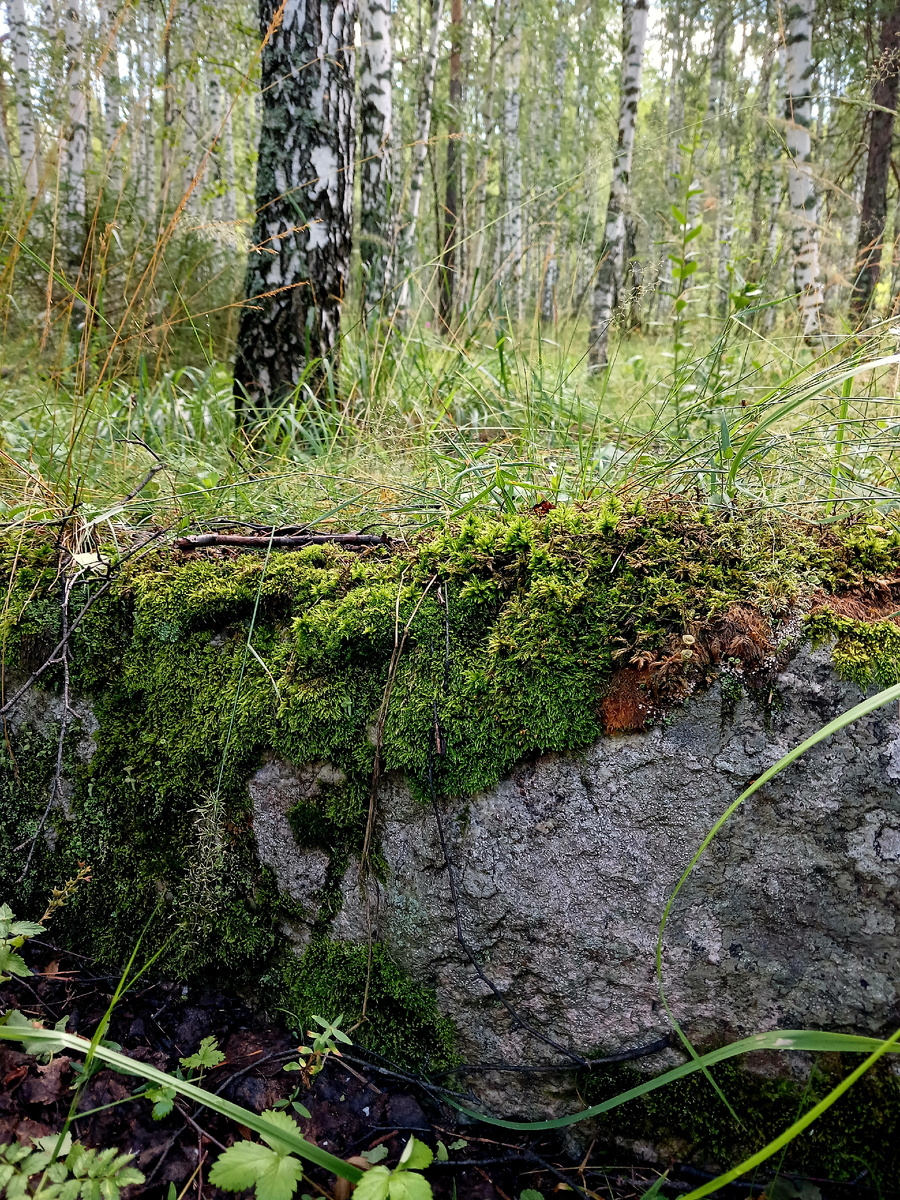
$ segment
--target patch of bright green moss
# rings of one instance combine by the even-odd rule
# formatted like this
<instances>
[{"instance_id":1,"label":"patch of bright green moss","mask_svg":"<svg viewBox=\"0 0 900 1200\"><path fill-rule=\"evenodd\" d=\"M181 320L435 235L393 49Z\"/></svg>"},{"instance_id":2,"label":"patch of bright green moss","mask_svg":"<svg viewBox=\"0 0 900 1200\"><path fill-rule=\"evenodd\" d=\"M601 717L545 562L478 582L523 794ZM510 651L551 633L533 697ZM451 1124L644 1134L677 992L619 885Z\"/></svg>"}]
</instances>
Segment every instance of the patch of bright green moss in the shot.
<instances>
[{"instance_id":1,"label":"patch of bright green moss","mask_svg":"<svg viewBox=\"0 0 900 1200\"><path fill-rule=\"evenodd\" d=\"M384 694L396 638L408 627L383 736L384 769L401 771L423 798L436 704L448 751L435 762L436 786L445 794L468 795L494 784L525 754L587 746L602 730L600 705L618 656L662 648L670 638L742 601L775 616L799 598L864 582L894 568L900 539L864 523L819 529L764 512L723 516L668 501L627 509L615 499L593 508L558 508L547 515L469 516L460 525L358 556L329 545L288 553L184 559L162 551L127 564L110 590L92 609L73 640L72 685L91 698L100 726L91 763L71 765L73 819L53 818L59 834L54 854L41 848L25 886L15 884L21 865L18 834L0 844L0 894L16 896L17 911L40 911L45 892L84 859L94 866L94 881L59 919L57 935L108 962L124 960L144 927L147 953L165 943L164 969L171 975L248 987L275 968L282 922L297 914L255 858L247 782L267 752L299 764L324 759L342 769L347 782L291 814L295 836L330 852L329 895L333 901L344 866L361 843L373 766L372 727ZM61 584L52 545L0 545L7 597L0 626L7 678L36 664L58 638ZM46 804L48 751L42 748L26 787L9 784L12 763L5 764L3 823L30 828ZM286 969L284 986L301 1008L303 987L320 996L317 966ZM370 985L371 1013L392 1013L394 984L384 972L384 1006ZM78 611L94 583L74 589L70 610ZM432 1013L429 1036L438 1044L443 1036ZM351 958L333 960L355 980ZM59 672L45 676L42 685L59 687Z\"/></svg>"},{"instance_id":2,"label":"patch of bright green moss","mask_svg":"<svg viewBox=\"0 0 900 1200\"><path fill-rule=\"evenodd\" d=\"M842 677L854 682L864 689L874 686L886 688L900 680L900 628L892 621L859 622L826 610L811 615L807 620L806 627L808 635L814 644L833 644L832 655L835 668Z\"/></svg>"}]
</instances>

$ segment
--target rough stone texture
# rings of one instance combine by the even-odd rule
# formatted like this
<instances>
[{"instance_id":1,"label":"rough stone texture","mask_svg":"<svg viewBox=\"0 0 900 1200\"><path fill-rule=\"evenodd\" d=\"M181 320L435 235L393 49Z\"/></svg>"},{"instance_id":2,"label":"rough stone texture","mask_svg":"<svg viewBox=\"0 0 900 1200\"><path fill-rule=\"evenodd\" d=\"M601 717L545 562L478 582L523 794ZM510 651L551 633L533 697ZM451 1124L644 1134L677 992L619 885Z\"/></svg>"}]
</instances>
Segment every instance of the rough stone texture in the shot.
<instances>
[{"instance_id":1,"label":"rough stone texture","mask_svg":"<svg viewBox=\"0 0 900 1200\"><path fill-rule=\"evenodd\" d=\"M670 1028L658 995L654 961L657 932L667 897L713 822L749 783L796 744L861 699L858 689L835 678L828 651L804 650L777 676L770 719L746 696L728 717L718 685L647 733L605 738L579 755L549 755L520 765L510 778L476 797L443 802L443 820L459 888L464 932L490 979L527 1019L577 1051L612 1051L652 1041ZM897 932L900 913L900 722L894 705L879 710L818 747L751 798L722 831L698 864L672 911L662 958L666 991L673 1012L694 1038L728 1039L767 1029L813 1027L876 1033L895 1027L900 1011ZM389 871L373 911L379 936L414 977L435 986L440 1009L457 1021L463 1054L473 1062L559 1062L559 1056L518 1028L470 967L456 940L454 915L433 812L413 800L403 780L387 777L380 790L378 833ZM478 1076L472 1086L484 1102L543 1113L575 1099L562 1075L527 1083L514 1101L509 1077ZM281 800L271 799L257 831L261 854L285 880L306 855L291 849ZM335 936L364 941L366 924L353 862L344 883L345 907L334 923ZM257 775L266 776L278 792L274 763Z\"/></svg>"},{"instance_id":2,"label":"rough stone texture","mask_svg":"<svg viewBox=\"0 0 900 1200\"><path fill-rule=\"evenodd\" d=\"M344 782L345 777L340 770L327 763L314 763L298 767L270 757L250 780L249 789L253 805L253 827L260 861L273 870L279 888L303 905L310 918L308 922L293 921L285 931L300 951L309 943L312 923L317 912L320 889L324 886L329 859L327 854L317 849L297 849L287 816L288 811L301 800L314 800L321 792L322 786Z\"/></svg>"}]
</instances>

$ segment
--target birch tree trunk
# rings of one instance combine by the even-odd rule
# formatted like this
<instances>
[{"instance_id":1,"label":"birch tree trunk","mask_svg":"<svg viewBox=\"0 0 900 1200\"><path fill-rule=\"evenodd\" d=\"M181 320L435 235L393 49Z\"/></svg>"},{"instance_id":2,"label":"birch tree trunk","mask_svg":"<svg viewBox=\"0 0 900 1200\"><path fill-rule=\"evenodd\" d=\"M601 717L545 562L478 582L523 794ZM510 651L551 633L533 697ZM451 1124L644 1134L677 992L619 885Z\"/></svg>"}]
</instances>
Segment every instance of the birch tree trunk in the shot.
<instances>
[{"instance_id":1,"label":"birch tree trunk","mask_svg":"<svg viewBox=\"0 0 900 1200\"><path fill-rule=\"evenodd\" d=\"M106 186L111 193L117 194L121 187L121 147L116 143L119 137L121 93L118 58L116 21L117 17L115 0L100 0L99 9L101 71L103 82L104 147L106 154Z\"/></svg>"},{"instance_id":2,"label":"birch tree trunk","mask_svg":"<svg viewBox=\"0 0 900 1200\"><path fill-rule=\"evenodd\" d=\"M521 305L523 230L522 160L520 134L521 94L521 17L516 0L505 0L505 19L509 31L505 69L504 131L505 185L506 211L504 225L503 266L513 292L513 306L518 316Z\"/></svg>"},{"instance_id":3,"label":"birch tree trunk","mask_svg":"<svg viewBox=\"0 0 900 1200\"><path fill-rule=\"evenodd\" d=\"M403 234L401 252L402 270L405 276L402 286L399 306L402 312L408 308L409 302L410 273L413 266L416 234L431 124L435 81L438 55L440 27L444 0L432 0L432 12L429 44L420 94L417 119L416 141L412 153L412 164L408 204L408 218Z\"/></svg>"},{"instance_id":4,"label":"birch tree trunk","mask_svg":"<svg viewBox=\"0 0 900 1200\"><path fill-rule=\"evenodd\" d=\"M567 9L558 3L557 8L558 28L557 32L553 82L553 132L551 168L558 178L561 168L562 126L565 97L565 81L568 56L567 21ZM541 295L541 319L548 324L558 319L557 291L559 276L559 253L560 223L557 215L552 231Z\"/></svg>"},{"instance_id":5,"label":"birch tree trunk","mask_svg":"<svg viewBox=\"0 0 900 1200\"><path fill-rule=\"evenodd\" d=\"M355 138L354 117L354 35L357 0L269 0L259 0L260 32L267 39L261 62L262 121L260 130L256 191L256 218L246 280L247 305L241 311L234 379L236 411L239 419L281 403L297 388L306 367L308 384L320 395L329 374L336 380L339 350L341 305L349 276L351 243ZM274 28L278 12L282 21Z\"/></svg>"},{"instance_id":6,"label":"birch tree trunk","mask_svg":"<svg viewBox=\"0 0 900 1200\"><path fill-rule=\"evenodd\" d=\"M671 65L667 113L666 142L668 150L668 160L666 166L667 194L671 203L678 195L681 158L680 146L683 136L685 95L681 84L684 66L684 37L682 29L682 8L680 0L674 0L667 14L667 32L671 47ZM668 253L664 252L658 279L656 301L656 310L659 317L665 316L670 309L673 284L672 263Z\"/></svg>"},{"instance_id":7,"label":"birch tree trunk","mask_svg":"<svg viewBox=\"0 0 900 1200\"><path fill-rule=\"evenodd\" d=\"M145 220L150 228L156 228L158 188L156 179L155 100L157 34L155 10L153 5L149 5L144 16L144 53L138 44L139 77L142 111L138 154L140 158L137 168L140 182L139 188ZM138 32L141 32L141 16L138 12Z\"/></svg>"},{"instance_id":8,"label":"birch tree trunk","mask_svg":"<svg viewBox=\"0 0 900 1200\"><path fill-rule=\"evenodd\" d=\"M20 169L27 199L33 202L38 195L40 170L38 155L38 139L31 92L31 71L26 10L24 0L7 0L7 13L13 82L14 86Z\"/></svg>"},{"instance_id":9,"label":"birch tree trunk","mask_svg":"<svg viewBox=\"0 0 900 1200\"><path fill-rule=\"evenodd\" d=\"M462 105L462 78L461 63L462 55L463 9L462 0L451 0L451 42L449 88L449 111L445 198L443 217L443 241L441 259L439 313L443 326L448 330L452 325L455 306L459 194L459 176L461 163L460 144Z\"/></svg>"},{"instance_id":10,"label":"birch tree trunk","mask_svg":"<svg viewBox=\"0 0 900 1200\"><path fill-rule=\"evenodd\" d=\"M801 329L806 340L814 340L821 333L820 311L823 299L819 267L819 233L816 218L816 187L810 163L811 149L810 124L811 114L812 34L815 0L795 0L787 14L785 102L786 144L790 160L788 171L788 190L791 208L793 275L794 291L798 293Z\"/></svg>"},{"instance_id":11,"label":"birch tree trunk","mask_svg":"<svg viewBox=\"0 0 900 1200\"><path fill-rule=\"evenodd\" d=\"M391 149L393 133L392 92L393 57L392 53L390 0L360 0L360 139L361 143L360 188L360 253L365 279L364 301L367 308L380 304L383 299L390 246L389 182L391 177Z\"/></svg>"},{"instance_id":12,"label":"birch tree trunk","mask_svg":"<svg viewBox=\"0 0 900 1200\"><path fill-rule=\"evenodd\" d=\"M482 116L483 127L476 160L476 183L474 244L471 257L471 284L473 288L480 275L483 261L487 218L487 177L491 155L491 146L493 138L498 23L502 0L494 0L494 4L490 32L490 50Z\"/></svg>"},{"instance_id":13,"label":"birch tree trunk","mask_svg":"<svg viewBox=\"0 0 900 1200\"><path fill-rule=\"evenodd\" d=\"M199 52L197 47L198 27L196 0L184 0L181 34L182 53L187 64L181 124L181 153L183 168L182 188L185 195L189 192L200 163L198 152L200 121L200 101L198 88L199 68ZM198 197L196 188L187 201L190 207L196 208Z\"/></svg>"},{"instance_id":14,"label":"birch tree trunk","mask_svg":"<svg viewBox=\"0 0 900 1200\"><path fill-rule=\"evenodd\" d=\"M623 0L622 58L620 92L618 139L606 216L602 259L595 281L589 351L589 367L596 371L606 366L608 359L608 333L622 276L625 250L625 214L629 200L629 184L632 165L637 110L640 96L648 15L647 0Z\"/></svg>"},{"instance_id":15,"label":"birch tree trunk","mask_svg":"<svg viewBox=\"0 0 900 1200\"><path fill-rule=\"evenodd\" d=\"M69 0L64 13L65 30L67 121L61 156L61 179L65 194L65 235L66 249L72 266L77 268L82 258L86 216L87 114L82 26L79 0Z\"/></svg>"},{"instance_id":16,"label":"birch tree trunk","mask_svg":"<svg viewBox=\"0 0 900 1200\"><path fill-rule=\"evenodd\" d=\"M880 52L872 98L869 145L857 248L857 273L851 305L855 320L858 324L867 314L880 275L884 233L887 214L887 194L894 124L894 112L897 106L900 74L900 4L895 0L883 19L879 46Z\"/></svg>"}]
</instances>

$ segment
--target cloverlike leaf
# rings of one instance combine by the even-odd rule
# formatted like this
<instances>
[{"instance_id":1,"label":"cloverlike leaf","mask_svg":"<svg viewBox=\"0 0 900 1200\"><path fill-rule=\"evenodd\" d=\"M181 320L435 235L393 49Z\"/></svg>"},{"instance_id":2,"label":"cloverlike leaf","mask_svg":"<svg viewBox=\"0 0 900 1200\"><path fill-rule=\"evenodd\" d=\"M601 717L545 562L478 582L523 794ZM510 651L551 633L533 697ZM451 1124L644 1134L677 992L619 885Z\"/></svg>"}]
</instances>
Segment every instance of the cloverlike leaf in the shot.
<instances>
[{"instance_id":1,"label":"cloverlike leaf","mask_svg":"<svg viewBox=\"0 0 900 1200\"><path fill-rule=\"evenodd\" d=\"M389 1185L389 1200L433 1200L433 1193L430 1183L420 1174L408 1172L394 1174L391 1178Z\"/></svg>"},{"instance_id":2,"label":"cloverlike leaf","mask_svg":"<svg viewBox=\"0 0 900 1200\"><path fill-rule=\"evenodd\" d=\"M401 1155L398 1166L397 1171L412 1170L421 1170L430 1166L433 1160L433 1153L425 1143L411 1136Z\"/></svg>"}]
</instances>

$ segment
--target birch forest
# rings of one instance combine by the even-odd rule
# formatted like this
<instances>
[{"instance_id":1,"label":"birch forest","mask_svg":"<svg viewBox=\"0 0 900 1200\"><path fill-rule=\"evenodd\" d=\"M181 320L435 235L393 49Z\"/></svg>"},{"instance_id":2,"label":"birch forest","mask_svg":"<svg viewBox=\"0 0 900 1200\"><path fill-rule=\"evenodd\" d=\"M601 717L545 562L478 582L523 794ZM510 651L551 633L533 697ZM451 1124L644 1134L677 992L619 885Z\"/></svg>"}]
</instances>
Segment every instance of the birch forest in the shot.
<instances>
[{"instance_id":1,"label":"birch forest","mask_svg":"<svg viewBox=\"0 0 900 1200\"><path fill-rule=\"evenodd\" d=\"M506 346L532 365L554 354L584 390L610 388L632 360L667 368L678 390L678 366L724 333L809 358L850 336L863 340L885 327L900 306L900 176L892 146L900 66L900 4L886 0L445 0L238 0L4 0L0 39L0 258L4 379L39 371L75 390L212 365L228 376L239 423L303 395L331 405L372 398L410 344L471 359L471 345Z\"/></svg>"}]
</instances>

